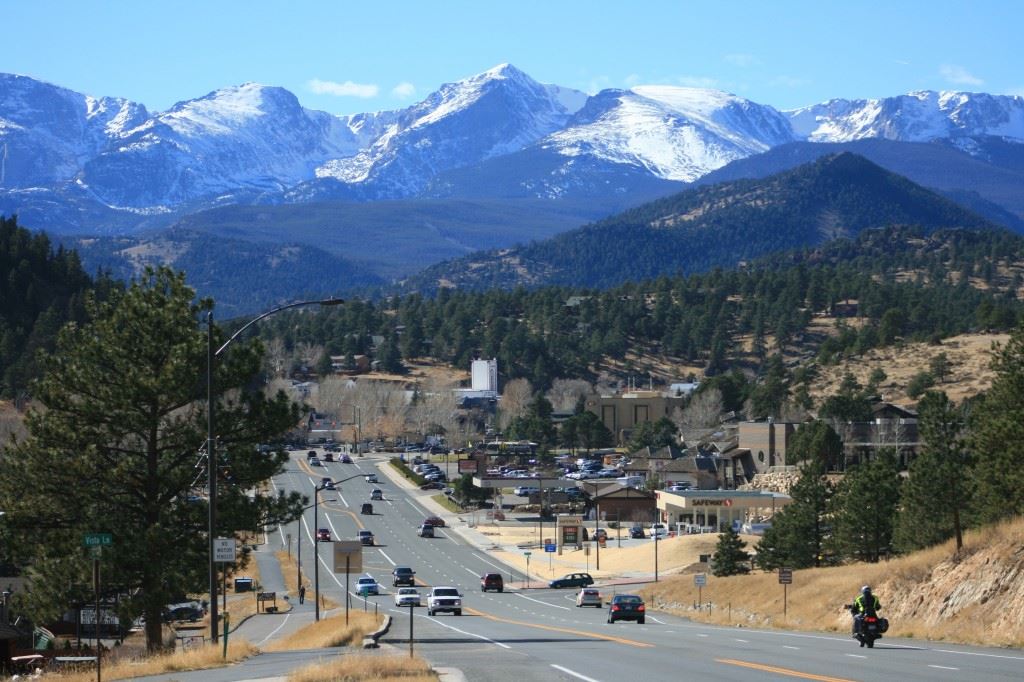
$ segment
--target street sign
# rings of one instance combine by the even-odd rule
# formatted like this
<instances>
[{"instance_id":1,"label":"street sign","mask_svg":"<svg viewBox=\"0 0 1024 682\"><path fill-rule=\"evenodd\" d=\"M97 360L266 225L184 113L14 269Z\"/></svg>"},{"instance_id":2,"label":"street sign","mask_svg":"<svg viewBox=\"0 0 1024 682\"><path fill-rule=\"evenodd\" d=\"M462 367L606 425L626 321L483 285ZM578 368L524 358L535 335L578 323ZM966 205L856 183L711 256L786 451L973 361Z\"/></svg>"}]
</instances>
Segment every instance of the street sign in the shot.
<instances>
[{"instance_id":1,"label":"street sign","mask_svg":"<svg viewBox=\"0 0 1024 682\"><path fill-rule=\"evenodd\" d=\"M236 561L236 542L234 538L214 538L214 562L229 563Z\"/></svg>"},{"instance_id":2,"label":"street sign","mask_svg":"<svg viewBox=\"0 0 1024 682\"><path fill-rule=\"evenodd\" d=\"M778 572L778 576L779 584L783 584L785 585L792 584L793 580L792 569L790 568L780 568Z\"/></svg>"},{"instance_id":3,"label":"street sign","mask_svg":"<svg viewBox=\"0 0 1024 682\"><path fill-rule=\"evenodd\" d=\"M706 586L707 582L707 578L706 574L700 573L694 575L694 585L700 587Z\"/></svg>"},{"instance_id":4,"label":"street sign","mask_svg":"<svg viewBox=\"0 0 1024 682\"><path fill-rule=\"evenodd\" d=\"M112 534L108 533L91 533L83 536L83 546L88 547L92 547L111 546L113 543Z\"/></svg>"},{"instance_id":5,"label":"street sign","mask_svg":"<svg viewBox=\"0 0 1024 682\"><path fill-rule=\"evenodd\" d=\"M523 554L528 557L531 556L532 552L528 551L524 551Z\"/></svg>"},{"instance_id":6,"label":"street sign","mask_svg":"<svg viewBox=\"0 0 1024 682\"><path fill-rule=\"evenodd\" d=\"M334 573L345 573L347 568L349 573L358 573L362 572L362 552L363 546L360 541L336 541L332 543L333 545L333 559L334 563L333 570Z\"/></svg>"},{"instance_id":7,"label":"street sign","mask_svg":"<svg viewBox=\"0 0 1024 682\"><path fill-rule=\"evenodd\" d=\"M544 551L548 553L554 553L556 550L556 545L554 544L548 544L544 545Z\"/></svg>"}]
</instances>

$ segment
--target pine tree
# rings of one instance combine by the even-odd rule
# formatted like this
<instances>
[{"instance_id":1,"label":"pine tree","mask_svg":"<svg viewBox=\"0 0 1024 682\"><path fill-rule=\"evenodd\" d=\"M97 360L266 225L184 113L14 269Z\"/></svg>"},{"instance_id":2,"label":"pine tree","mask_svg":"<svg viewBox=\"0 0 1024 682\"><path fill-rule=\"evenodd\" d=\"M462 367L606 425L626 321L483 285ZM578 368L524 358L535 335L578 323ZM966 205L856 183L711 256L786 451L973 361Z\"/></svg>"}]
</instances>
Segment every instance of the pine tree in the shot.
<instances>
[{"instance_id":1,"label":"pine tree","mask_svg":"<svg viewBox=\"0 0 1024 682\"><path fill-rule=\"evenodd\" d=\"M714 576L721 577L749 573L749 556L746 550L746 542L741 539L735 529L730 526L726 531L720 534L715 552L712 558L711 571Z\"/></svg>"},{"instance_id":2,"label":"pine tree","mask_svg":"<svg viewBox=\"0 0 1024 682\"><path fill-rule=\"evenodd\" d=\"M206 391L207 333L196 328L201 313L210 303L194 304L195 291L185 286L184 276L162 268L148 274L106 303L88 302L88 323L64 328L59 335L56 352L45 359L45 374L35 386L35 396L45 409L29 414L29 437L13 448L0 471L0 506L19 546L29 552L35 584L46 587L26 594L27 609L37 622L58 616L79 585L88 583L88 558L80 546L84 533L109 532L115 541L103 554L105 581L124 589L123 616L145 615L147 647L161 649L163 607L179 594L204 591L208 580L207 510L196 475L197 451L206 439ZM250 382L260 369L262 350L258 343L238 343L223 356L215 367L217 456L220 477L216 534L227 536L286 523L298 515L302 502L299 495L271 497L262 492L261 483L281 472L288 457L284 450L263 454L255 448L295 425L299 412L282 393L269 399ZM224 336L214 329L217 344Z\"/></svg>"},{"instance_id":3,"label":"pine tree","mask_svg":"<svg viewBox=\"0 0 1024 682\"><path fill-rule=\"evenodd\" d=\"M833 491L831 485L825 477L825 470L821 461L808 463L803 469L800 478L790 491L792 502L776 514L757 547L756 561L763 570L772 570L784 566L803 568L823 565L826 540L828 503Z\"/></svg>"},{"instance_id":4,"label":"pine tree","mask_svg":"<svg viewBox=\"0 0 1024 682\"><path fill-rule=\"evenodd\" d=\"M864 561L877 562L882 554L887 554L891 549L896 512L900 498L900 478L895 455L890 449L884 449L868 462L860 464L849 471L837 488L831 502L834 533L833 544L840 556Z\"/></svg>"},{"instance_id":5,"label":"pine tree","mask_svg":"<svg viewBox=\"0 0 1024 682\"><path fill-rule=\"evenodd\" d=\"M972 502L971 457L964 441L964 419L961 410L951 403L945 393L928 391L918 404L920 436L924 443L922 450L910 466L908 479L903 485L900 508L895 533L895 545L902 551L910 551L930 546L955 536L958 553L962 548L966 513Z\"/></svg>"}]
</instances>

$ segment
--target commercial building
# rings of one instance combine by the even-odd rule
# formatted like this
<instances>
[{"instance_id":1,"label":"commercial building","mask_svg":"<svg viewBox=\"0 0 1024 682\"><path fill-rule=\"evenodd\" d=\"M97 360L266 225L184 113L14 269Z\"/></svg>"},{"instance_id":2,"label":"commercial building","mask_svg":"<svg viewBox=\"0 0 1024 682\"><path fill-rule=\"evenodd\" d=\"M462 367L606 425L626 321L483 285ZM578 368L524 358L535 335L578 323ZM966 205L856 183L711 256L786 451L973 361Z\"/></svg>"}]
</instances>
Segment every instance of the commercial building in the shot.
<instances>
[{"instance_id":1,"label":"commercial building","mask_svg":"<svg viewBox=\"0 0 1024 682\"><path fill-rule=\"evenodd\" d=\"M791 503L791 497L779 493L764 491L713 490L696 490L676 492L656 491L656 504L663 522L672 526L680 524L682 529L709 532L718 532L737 521L741 524L759 524L771 519L776 511Z\"/></svg>"},{"instance_id":2,"label":"commercial building","mask_svg":"<svg viewBox=\"0 0 1024 682\"><path fill-rule=\"evenodd\" d=\"M610 430L620 444L628 441L634 428L640 424L647 422L655 422L664 417L670 417L674 410L685 406L686 398L669 395L656 391L632 391L616 395L589 395L585 400L585 408L598 416L605 427Z\"/></svg>"}]
</instances>

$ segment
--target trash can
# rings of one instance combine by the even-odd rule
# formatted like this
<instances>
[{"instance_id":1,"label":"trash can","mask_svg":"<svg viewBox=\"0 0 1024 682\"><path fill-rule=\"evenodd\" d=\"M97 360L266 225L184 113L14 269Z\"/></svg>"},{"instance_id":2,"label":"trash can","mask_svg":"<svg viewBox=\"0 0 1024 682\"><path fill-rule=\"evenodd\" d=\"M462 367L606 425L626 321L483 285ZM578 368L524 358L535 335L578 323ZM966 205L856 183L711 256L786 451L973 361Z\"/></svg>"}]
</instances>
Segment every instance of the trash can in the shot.
<instances>
[{"instance_id":1,"label":"trash can","mask_svg":"<svg viewBox=\"0 0 1024 682\"><path fill-rule=\"evenodd\" d=\"M254 582L252 578L246 577L238 577L234 579L234 589L236 593L252 591L253 590Z\"/></svg>"}]
</instances>

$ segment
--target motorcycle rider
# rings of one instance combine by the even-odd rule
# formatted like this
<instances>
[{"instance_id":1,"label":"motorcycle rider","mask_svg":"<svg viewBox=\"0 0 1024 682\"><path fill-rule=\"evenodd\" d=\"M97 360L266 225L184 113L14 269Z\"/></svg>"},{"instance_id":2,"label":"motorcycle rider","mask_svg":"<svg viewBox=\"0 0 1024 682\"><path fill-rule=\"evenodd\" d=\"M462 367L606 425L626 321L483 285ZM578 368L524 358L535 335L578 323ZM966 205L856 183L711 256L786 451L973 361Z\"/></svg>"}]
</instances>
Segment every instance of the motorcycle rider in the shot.
<instances>
[{"instance_id":1,"label":"motorcycle rider","mask_svg":"<svg viewBox=\"0 0 1024 682\"><path fill-rule=\"evenodd\" d=\"M876 616L881 607L878 597L873 594L870 585L864 585L861 589L861 591L854 601L853 608L853 636L856 638L859 633L864 617L868 615ZM860 646L864 646L863 641Z\"/></svg>"}]
</instances>

